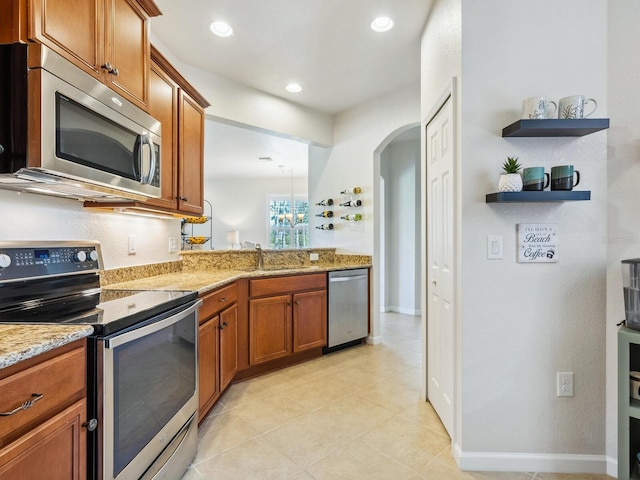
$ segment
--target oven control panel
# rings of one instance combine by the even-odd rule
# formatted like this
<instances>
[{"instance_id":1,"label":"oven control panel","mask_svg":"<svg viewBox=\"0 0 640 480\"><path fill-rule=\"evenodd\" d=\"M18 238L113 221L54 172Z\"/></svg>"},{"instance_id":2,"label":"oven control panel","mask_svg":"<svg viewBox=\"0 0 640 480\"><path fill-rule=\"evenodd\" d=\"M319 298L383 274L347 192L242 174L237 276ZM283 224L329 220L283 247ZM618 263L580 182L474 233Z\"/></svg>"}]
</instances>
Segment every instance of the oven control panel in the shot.
<instances>
[{"instance_id":1,"label":"oven control panel","mask_svg":"<svg viewBox=\"0 0 640 480\"><path fill-rule=\"evenodd\" d=\"M99 271L102 267L102 260L99 242L78 243L74 242L51 242L47 243L37 242L0 242L0 283L7 281L15 281L26 279Z\"/></svg>"}]
</instances>

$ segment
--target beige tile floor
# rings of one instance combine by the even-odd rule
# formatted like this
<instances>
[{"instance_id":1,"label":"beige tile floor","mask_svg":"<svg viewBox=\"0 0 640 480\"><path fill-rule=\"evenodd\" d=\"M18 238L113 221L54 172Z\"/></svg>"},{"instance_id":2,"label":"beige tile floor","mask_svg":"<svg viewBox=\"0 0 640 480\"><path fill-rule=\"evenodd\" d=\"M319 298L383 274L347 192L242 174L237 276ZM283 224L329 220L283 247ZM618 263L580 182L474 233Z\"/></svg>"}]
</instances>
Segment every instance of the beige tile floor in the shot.
<instances>
[{"instance_id":1,"label":"beige tile floor","mask_svg":"<svg viewBox=\"0 0 640 480\"><path fill-rule=\"evenodd\" d=\"M612 478L605 475L569 475L538 473L460 472L451 456L450 440L432 407L421 399L419 393L419 376L421 371L420 318L394 313L386 313L381 317L382 343L376 346L364 345L333 353L311 361L231 386L201 426L199 433L199 453L182 480L220 479L229 480L268 480L273 479L306 480L375 479L386 480L432 479L455 480L602 480Z\"/></svg>"}]
</instances>

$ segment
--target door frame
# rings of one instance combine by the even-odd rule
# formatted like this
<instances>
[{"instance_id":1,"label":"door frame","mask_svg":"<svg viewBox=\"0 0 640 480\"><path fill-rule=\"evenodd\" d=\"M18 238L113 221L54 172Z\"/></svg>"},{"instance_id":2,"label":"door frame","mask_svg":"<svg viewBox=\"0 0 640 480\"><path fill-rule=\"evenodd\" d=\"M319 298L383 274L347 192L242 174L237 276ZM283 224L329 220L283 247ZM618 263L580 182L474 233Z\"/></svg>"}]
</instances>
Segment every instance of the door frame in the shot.
<instances>
[{"instance_id":1,"label":"door frame","mask_svg":"<svg viewBox=\"0 0 640 480\"><path fill-rule=\"evenodd\" d=\"M427 277L429 261L427 246L427 230L429 226L427 219L427 186L430 172L426 156L426 133L427 127L444 106L449 99L452 103L453 169L453 195L454 199L453 214L454 259L453 266L454 283L453 306L454 311L453 340L454 349L453 356L453 369L454 373L452 406L453 410L453 425L451 435L452 452L456 458L455 452L461 450L457 440L461 437L461 346L460 323L460 297L461 281L460 268L461 262L460 207L461 203L460 172L458 109L458 84L457 77L452 77L450 82L421 123L421 205L424 221L422 222L421 247L424 253L421 268L422 297L421 301L423 306L421 324L422 355L421 395L424 400L428 402L428 380L427 376L428 340L427 318L428 314L427 292L428 288Z\"/></svg>"}]
</instances>

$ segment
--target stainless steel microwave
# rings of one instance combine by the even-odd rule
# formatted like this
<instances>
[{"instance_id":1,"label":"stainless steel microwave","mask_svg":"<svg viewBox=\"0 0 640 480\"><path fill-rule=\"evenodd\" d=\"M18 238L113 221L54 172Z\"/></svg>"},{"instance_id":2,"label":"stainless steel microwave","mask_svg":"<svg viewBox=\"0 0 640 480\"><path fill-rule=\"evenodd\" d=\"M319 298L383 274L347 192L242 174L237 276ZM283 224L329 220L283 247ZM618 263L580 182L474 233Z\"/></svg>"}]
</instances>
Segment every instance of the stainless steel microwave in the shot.
<instances>
[{"instance_id":1,"label":"stainless steel microwave","mask_svg":"<svg viewBox=\"0 0 640 480\"><path fill-rule=\"evenodd\" d=\"M97 201L140 200L161 196L161 124L145 112L43 45L0 45L0 187Z\"/></svg>"}]
</instances>

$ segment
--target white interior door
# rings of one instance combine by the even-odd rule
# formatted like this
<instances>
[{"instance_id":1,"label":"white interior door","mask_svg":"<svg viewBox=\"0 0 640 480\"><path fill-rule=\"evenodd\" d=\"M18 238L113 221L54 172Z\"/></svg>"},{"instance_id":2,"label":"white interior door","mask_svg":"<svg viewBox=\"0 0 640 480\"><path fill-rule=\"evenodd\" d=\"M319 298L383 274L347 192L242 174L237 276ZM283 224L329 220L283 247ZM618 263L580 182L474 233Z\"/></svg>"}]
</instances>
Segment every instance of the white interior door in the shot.
<instances>
[{"instance_id":1,"label":"white interior door","mask_svg":"<svg viewBox=\"0 0 640 480\"><path fill-rule=\"evenodd\" d=\"M426 134L427 186L427 348L427 386L428 398L451 436L453 421L454 351L454 280L453 276L454 242L453 234L454 212L453 169L454 160L453 149L453 110L451 96L427 126Z\"/></svg>"}]
</instances>

